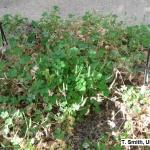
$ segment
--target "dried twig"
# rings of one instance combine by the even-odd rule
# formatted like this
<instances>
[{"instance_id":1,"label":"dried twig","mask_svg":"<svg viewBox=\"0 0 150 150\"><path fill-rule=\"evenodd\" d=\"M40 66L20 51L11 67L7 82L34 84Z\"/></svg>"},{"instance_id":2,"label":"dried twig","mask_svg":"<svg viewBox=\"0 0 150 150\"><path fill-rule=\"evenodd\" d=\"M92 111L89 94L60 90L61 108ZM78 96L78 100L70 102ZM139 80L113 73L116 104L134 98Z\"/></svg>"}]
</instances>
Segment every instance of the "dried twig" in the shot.
<instances>
[{"instance_id":1,"label":"dried twig","mask_svg":"<svg viewBox=\"0 0 150 150\"><path fill-rule=\"evenodd\" d=\"M109 87L109 90L111 90L117 79L118 75L118 71L116 71L114 80L113 81Z\"/></svg>"}]
</instances>

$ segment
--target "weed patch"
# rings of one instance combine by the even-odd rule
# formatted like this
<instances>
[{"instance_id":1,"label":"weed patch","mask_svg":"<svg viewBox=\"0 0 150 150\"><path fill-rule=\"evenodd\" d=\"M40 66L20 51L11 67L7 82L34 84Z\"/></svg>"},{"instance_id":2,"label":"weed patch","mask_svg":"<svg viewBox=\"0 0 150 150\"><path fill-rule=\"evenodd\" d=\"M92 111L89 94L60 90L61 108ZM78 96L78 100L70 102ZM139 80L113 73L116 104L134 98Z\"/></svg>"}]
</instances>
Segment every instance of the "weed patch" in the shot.
<instances>
[{"instance_id":1,"label":"weed patch","mask_svg":"<svg viewBox=\"0 0 150 150\"><path fill-rule=\"evenodd\" d=\"M97 133L92 132L97 135L92 135L92 133L80 134L85 136L86 139L78 137L83 143L79 142L80 145L76 145L76 149L100 149L109 147L121 149L121 146L117 143L117 139L122 134L126 135L123 126L127 118L123 115L131 109L140 114L141 109L148 106L146 104L149 98L141 99L141 95L137 91L137 86L135 80L141 83L142 79L139 80L135 73L138 71L134 69L136 64L142 64L145 58L143 50L150 42L150 37L149 26L145 25L130 27L126 27L116 21L115 16L102 17L87 13L80 19L73 18L63 21L58 14L57 6L51 13L44 13L42 18L38 21L34 21L30 22L26 19L19 16L13 16L7 15L3 17L3 24L8 37L8 40L11 47L4 54L0 54L0 120L1 124L0 131L0 146L5 149L9 148L30 149L75 149L71 139L75 139L75 135L79 135L79 130L82 130L83 126L79 126L82 121L88 116L96 117L98 113L103 116L96 118L107 121L100 124L99 129L105 124L110 125L107 129L100 131L97 126ZM118 121L118 125L112 125L116 121L112 119L112 112L116 114L126 102L125 108L129 109L125 113L124 111L115 119L123 118L123 121ZM108 137L104 138L101 132L107 132ZM121 90L124 85L127 89ZM94 124L98 126L97 122L94 120ZM92 142L96 143L92 148ZM128 89L129 84L132 87ZM138 104L140 106L135 108Z\"/></svg>"}]
</instances>

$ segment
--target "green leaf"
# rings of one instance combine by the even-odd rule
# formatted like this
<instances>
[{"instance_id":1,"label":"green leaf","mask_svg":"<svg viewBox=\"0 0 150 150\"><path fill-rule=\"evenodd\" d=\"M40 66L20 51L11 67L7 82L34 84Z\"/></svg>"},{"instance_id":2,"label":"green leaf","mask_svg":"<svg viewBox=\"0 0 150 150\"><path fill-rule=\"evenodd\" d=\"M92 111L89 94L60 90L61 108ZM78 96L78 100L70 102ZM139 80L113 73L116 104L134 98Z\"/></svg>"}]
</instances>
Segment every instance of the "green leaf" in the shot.
<instances>
[{"instance_id":1,"label":"green leaf","mask_svg":"<svg viewBox=\"0 0 150 150\"><path fill-rule=\"evenodd\" d=\"M26 56L28 55L21 57L20 59L20 63L24 65L28 63L31 59L31 56Z\"/></svg>"},{"instance_id":2,"label":"green leaf","mask_svg":"<svg viewBox=\"0 0 150 150\"><path fill-rule=\"evenodd\" d=\"M13 37L12 36L9 40L9 42L11 46L12 50L14 48L15 49L17 45L17 40Z\"/></svg>"},{"instance_id":3,"label":"green leaf","mask_svg":"<svg viewBox=\"0 0 150 150\"><path fill-rule=\"evenodd\" d=\"M98 149L101 150L106 150L106 144L102 143L99 143L97 146Z\"/></svg>"},{"instance_id":4,"label":"green leaf","mask_svg":"<svg viewBox=\"0 0 150 150\"><path fill-rule=\"evenodd\" d=\"M57 139L62 140L64 139L64 132L59 128L57 128L54 133L54 137Z\"/></svg>"},{"instance_id":5,"label":"green leaf","mask_svg":"<svg viewBox=\"0 0 150 150\"><path fill-rule=\"evenodd\" d=\"M105 54L106 54L105 49L102 49L102 48L98 50L98 57L102 59L104 58Z\"/></svg>"},{"instance_id":6,"label":"green leaf","mask_svg":"<svg viewBox=\"0 0 150 150\"><path fill-rule=\"evenodd\" d=\"M78 82L77 80L76 87L75 86L76 90L81 91L82 92L86 90L86 81L85 80L81 78Z\"/></svg>"},{"instance_id":7,"label":"green leaf","mask_svg":"<svg viewBox=\"0 0 150 150\"><path fill-rule=\"evenodd\" d=\"M99 84L99 87L102 93L103 94L105 95L103 96L108 96L109 94L108 86L106 84L104 80L101 80Z\"/></svg>"},{"instance_id":8,"label":"green leaf","mask_svg":"<svg viewBox=\"0 0 150 150\"><path fill-rule=\"evenodd\" d=\"M8 126L13 124L13 122L12 118L9 118L5 120L5 125L9 125Z\"/></svg>"},{"instance_id":9,"label":"green leaf","mask_svg":"<svg viewBox=\"0 0 150 150\"><path fill-rule=\"evenodd\" d=\"M17 72L16 68L11 68L13 69L9 69L8 73L7 71L7 75L9 78L13 78L17 76Z\"/></svg>"},{"instance_id":10,"label":"green leaf","mask_svg":"<svg viewBox=\"0 0 150 150\"><path fill-rule=\"evenodd\" d=\"M5 119L9 117L9 113L6 111L2 112L1 111L0 117L4 119Z\"/></svg>"},{"instance_id":11,"label":"green leaf","mask_svg":"<svg viewBox=\"0 0 150 150\"><path fill-rule=\"evenodd\" d=\"M22 57L21 56L23 52L23 49L17 46L16 46L11 50L9 51L10 55L18 56Z\"/></svg>"},{"instance_id":12,"label":"green leaf","mask_svg":"<svg viewBox=\"0 0 150 150\"><path fill-rule=\"evenodd\" d=\"M5 66L5 62L0 61L0 71L2 71Z\"/></svg>"}]
</instances>

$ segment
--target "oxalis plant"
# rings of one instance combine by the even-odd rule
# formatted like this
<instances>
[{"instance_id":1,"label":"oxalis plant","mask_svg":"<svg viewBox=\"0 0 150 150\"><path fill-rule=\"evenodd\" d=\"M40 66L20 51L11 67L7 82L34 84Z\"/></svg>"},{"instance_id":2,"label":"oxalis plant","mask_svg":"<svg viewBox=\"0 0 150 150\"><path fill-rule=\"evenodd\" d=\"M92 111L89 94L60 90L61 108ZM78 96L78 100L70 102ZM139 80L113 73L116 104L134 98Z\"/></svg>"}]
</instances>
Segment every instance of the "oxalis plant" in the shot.
<instances>
[{"instance_id":1,"label":"oxalis plant","mask_svg":"<svg viewBox=\"0 0 150 150\"><path fill-rule=\"evenodd\" d=\"M1 130L6 133L2 141L1 147L16 145L20 147L28 146L31 150L39 144L44 136L40 134L44 131L46 138L63 140L67 134L72 134L73 126L76 118L84 116L91 112L100 112L99 104L107 97L107 98L111 96L111 91L109 91L109 87L114 78L113 73L114 68L118 66L129 70L137 61L139 59L138 63L140 63L144 58L139 50L143 42L145 47L148 42L149 30L149 26L133 27L128 27L126 28L119 23L116 22L116 17L112 16L102 17L87 13L81 18L77 20L73 17L64 21L59 15L59 9L57 7L50 13L44 13L42 18L38 21L34 21L30 22L26 19L19 16L15 16L7 15L3 17L3 23L5 31L7 35L10 46L9 50L4 53L0 58L0 89L1 117L2 123ZM21 119L14 118L15 115ZM138 32L141 36L134 33ZM127 65L129 61L131 65ZM133 59L133 54L136 58ZM65 147L65 144L60 143ZM19 130L16 129L17 126Z\"/></svg>"}]
</instances>

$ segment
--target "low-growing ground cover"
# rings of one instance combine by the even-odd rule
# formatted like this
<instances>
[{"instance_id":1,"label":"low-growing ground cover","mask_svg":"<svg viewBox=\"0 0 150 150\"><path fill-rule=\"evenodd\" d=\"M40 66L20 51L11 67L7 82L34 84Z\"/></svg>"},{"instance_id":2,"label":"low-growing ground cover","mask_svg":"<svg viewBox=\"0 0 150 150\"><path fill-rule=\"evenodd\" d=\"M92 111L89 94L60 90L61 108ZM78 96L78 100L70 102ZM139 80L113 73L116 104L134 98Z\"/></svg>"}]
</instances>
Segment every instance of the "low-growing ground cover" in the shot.
<instances>
[{"instance_id":1,"label":"low-growing ground cover","mask_svg":"<svg viewBox=\"0 0 150 150\"><path fill-rule=\"evenodd\" d=\"M0 121L1 125L0 130L0 147L3 149L27 149L31 150L42 149L98 149L124 149L120 145L120 138L131 138L135 137L144 138L148 137L149 133L149 95L148 91L145 95L140 94L139 86L143 85L143 73L136 66L143 64L145 59L144 50L149 45L150 41L149 26L145 25L130 27L126 27L122 24L117 22L115 16L102 17L87 13L81 18L75 18L72 16L67 20L62 20L59 15L57 7L50 13L45 13L40 21L33 21L31 22L24 18L17 16L13 17L9 15L3 16L3 23L10 45L9 50L5 53L0 55Z\"/></svg>"}]
</instances>

